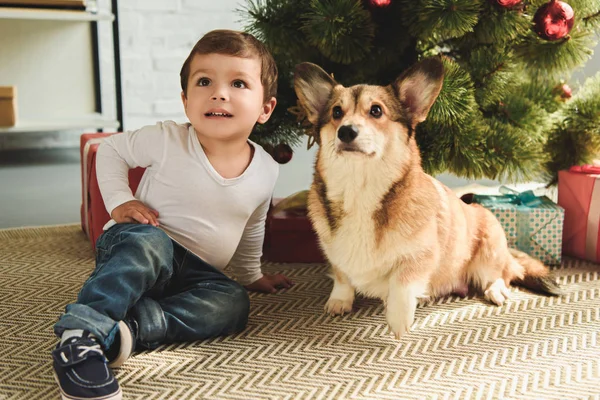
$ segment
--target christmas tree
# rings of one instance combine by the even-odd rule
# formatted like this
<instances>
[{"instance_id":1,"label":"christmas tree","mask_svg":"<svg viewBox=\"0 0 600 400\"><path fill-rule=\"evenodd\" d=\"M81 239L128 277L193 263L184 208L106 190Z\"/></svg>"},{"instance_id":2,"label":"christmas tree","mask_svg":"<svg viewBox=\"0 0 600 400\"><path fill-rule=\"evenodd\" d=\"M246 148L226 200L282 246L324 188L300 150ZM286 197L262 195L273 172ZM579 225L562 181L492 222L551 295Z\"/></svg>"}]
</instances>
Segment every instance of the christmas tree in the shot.
<instances>
[{"instance_id":1,"label":"christmas tree","mask_svg":"<svg viewBox=\"0 0 600 400\"><path fill-rule=\"evenodd\" d=\"M411 65L424 57L440 55L446 68L443 88L426 121L418 126L416 137L421 151L425 170L432 174L448 171L462 177L499 179L513 182L534 179L555 183L558 170L589 161L600 154L600 73L589 79L579 88L569 81L572 73L590 58L600 23L600 0L530 0L253 0L242 11L247 30L265 42L274 55L280 70L278 104L271 121L253 132L253 139L268 147L280 143L297 145L304 134L312 135L312 131L298 106L293 87L293 68L298 62L309 61L319 65L345 86L361 83L387 85Z\"/></svg>"}]
</instances>

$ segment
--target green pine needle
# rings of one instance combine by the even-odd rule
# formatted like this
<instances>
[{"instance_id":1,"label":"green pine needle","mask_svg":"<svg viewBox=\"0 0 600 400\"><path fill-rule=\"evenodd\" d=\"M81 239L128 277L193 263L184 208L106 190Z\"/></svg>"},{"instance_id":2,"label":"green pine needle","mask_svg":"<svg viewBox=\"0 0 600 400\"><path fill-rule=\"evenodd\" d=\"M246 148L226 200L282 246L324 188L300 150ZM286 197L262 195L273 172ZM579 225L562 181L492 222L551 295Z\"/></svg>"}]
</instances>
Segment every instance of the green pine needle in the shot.
<instances>
[{"instance_id":1,"label":"green pine needle","mask_svg":"<svg viewBox=\"0 0 600 400\"><path fill-rule=\"evenodd\" d=\"M318 48L321 53L335 62L347 64L360 60L368 54L372 46L371 41L374 35L374 27L371 22L369 13L355 0L312 0L310 11L303 15L304 23L301 29L306 35L310 43Z\"/></svg>"},{"instance_id":2,"label":"green pine needle","mask_svg":"<svg viewBox=\"0 0 600 400\"><path fill-rule=\"evenodd\" d=\"M529 34L527 40L517 48L517 52L532 75L540 75L557 77L574 68L583 65L586 61L590 59L592 52L591 48L595 45L594 39L590 32L581 30L575 30L570 35L563 39L555 41L547 41L540 38L533 32Z\"/></svg>"},{"instance_id":3,"label":"green pine needle","mask_svg":"<svg viewBox=\"0 0 600 400\"><path fill-rule=\"evenodd\" d=\"M479 43L491 44L497 46L503 46L507 44L513 43L518 40L528 32L531 22L528 16L520 11L499 9L486 1L486 6L474 30L474 35Z\"/></svg>"},{"instance_id":4,"label":"green pine needle","mask_svg":"<svg viewBox=\"0 0 600 400\"><path fill-rule=\"evenodd\" d=\"M439 95L432 107L428 116L428 120L436 124L443 125L456 125L468 118L473 111L477 109L477 104L474 97L473 83L469 74L456 63L447 58L443 58L444 68L444 83Z\"/></svg>"},{"instance_id":5,"label":"green pine needle","mask_svg":"<svg viewBox=\"0 0 600 400\"><path fill-rule=\"evenodd\" d=\"M409 12L405 13L405 19L409 26L413 29L416 36L424 38L434 33L440 37L446 39L459 37L473 30L478 21L479 14L481 7L481 2L472 0L429 0L425 1L415 1L411 7Z\"/></svg>"},{"instance_id":6,"label":"green pine needle","mask_svg":"<svg viewBox=\"0 0 600 400\"><path fill-rule=\"evenodd\" d=\"M497 105L507 94L512 87L519 83L521 79L517 71L514 67L514 62L512 54L508 49L487 46L481 47L472 52L468 64L471 70L471 74L475 83L476 91L476 99L481 108L485 110Z\"/></svg>"}]
</instances>

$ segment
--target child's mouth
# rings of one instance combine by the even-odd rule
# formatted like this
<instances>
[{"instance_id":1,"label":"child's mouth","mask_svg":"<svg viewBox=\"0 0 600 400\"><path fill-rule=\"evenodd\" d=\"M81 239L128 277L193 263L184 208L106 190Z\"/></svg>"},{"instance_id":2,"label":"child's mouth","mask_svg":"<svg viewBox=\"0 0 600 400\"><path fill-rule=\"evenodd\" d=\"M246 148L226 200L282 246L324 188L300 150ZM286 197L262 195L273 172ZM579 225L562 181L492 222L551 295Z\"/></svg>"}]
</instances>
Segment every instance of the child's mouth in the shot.
<instances>
[{"instance_id":1,"label":"child's mouth","mask_svg":"<svg viewBox=\"0 0 600 400\"><path fill-rule=\"evenodd\" d=\"M205 113L205 116L208 117L220 117L231 118L232 116L231 114L219 112L208 112L210 113Z\"/></svg>"}]
</instances>

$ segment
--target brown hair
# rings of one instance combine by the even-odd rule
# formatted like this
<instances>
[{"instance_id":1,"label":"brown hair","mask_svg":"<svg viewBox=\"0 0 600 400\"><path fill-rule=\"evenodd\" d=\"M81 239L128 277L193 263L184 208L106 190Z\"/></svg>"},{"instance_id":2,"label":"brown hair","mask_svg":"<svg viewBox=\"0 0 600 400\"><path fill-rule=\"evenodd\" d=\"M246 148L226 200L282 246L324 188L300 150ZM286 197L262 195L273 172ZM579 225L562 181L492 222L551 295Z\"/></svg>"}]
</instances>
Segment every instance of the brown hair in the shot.
<instances>
[{"instance_id":1,"label":"brown hair","mask_svg":"<svg viewBox=\"0 0 600 400\"><path fill-rule=\"evenodd\" d=\"M181 86L184 93L187 97L187 87L190 70L190 66L194 55L219 54L245 58L257 57L261 63L261 80L264 90L264 102L277 95L277 79L278 71L274 60L271 54L264 44L250 34L244 32L229 30L214 30L205 34L195 45L181 68L180 76Z\"/></svg>"}]
</instances>

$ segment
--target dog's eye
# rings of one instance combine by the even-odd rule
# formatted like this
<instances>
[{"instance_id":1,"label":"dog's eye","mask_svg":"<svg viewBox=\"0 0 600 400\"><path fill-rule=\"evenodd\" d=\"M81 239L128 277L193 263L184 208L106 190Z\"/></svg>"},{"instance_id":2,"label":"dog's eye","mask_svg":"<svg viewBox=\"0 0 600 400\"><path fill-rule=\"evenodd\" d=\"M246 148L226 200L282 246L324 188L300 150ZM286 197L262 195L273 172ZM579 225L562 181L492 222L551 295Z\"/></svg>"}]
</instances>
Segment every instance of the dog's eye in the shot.
<instances>
[{"instance_id":1,"label":"dog's eye","mask_svg":"<svg viewBox=\"0 0 600 400\"><path fill-rule=\"evenodd\" d=\"M378 105L372 105L370 111L370 115L371 115L376 118L378 118L382 116L382 110L380 106Z\"/></svg>"},{"instance_id":2,"label":"dog's eye","mask_svg":"<svg viewBox=\"0 0 600 400\"><path fill-rule=\"evenodd\" d=\"M342 110L340 106L334 106L332 110L332 115L333 119L337 119L335 120L342 118L343 114Z\"/></svg>"}]
</instances>

